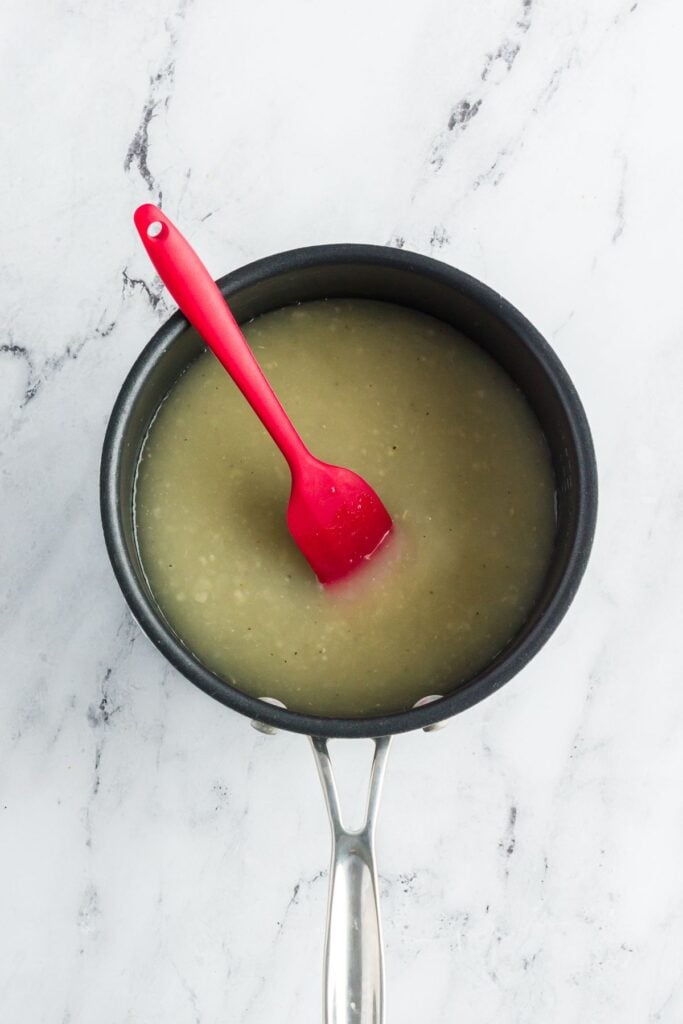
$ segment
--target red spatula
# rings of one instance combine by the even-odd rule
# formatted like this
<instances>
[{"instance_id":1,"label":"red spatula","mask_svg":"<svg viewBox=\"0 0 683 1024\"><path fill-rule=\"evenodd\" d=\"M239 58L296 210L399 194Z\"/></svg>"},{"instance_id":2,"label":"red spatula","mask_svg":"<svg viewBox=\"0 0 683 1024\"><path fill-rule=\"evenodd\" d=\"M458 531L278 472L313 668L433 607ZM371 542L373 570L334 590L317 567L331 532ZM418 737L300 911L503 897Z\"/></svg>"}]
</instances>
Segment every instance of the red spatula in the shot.
<instances>
[{"instance_id":1,"label":"red spatula","mask_svg":"<svg viewBox=\"0 0 683 1024\"><path fill-rule=\"evenodd\" d=\"M207 270L189 244L166 216L154 205L146 204L135 210L134 221L149 256L162 280L182 311L229 373L284 455L292 474L292 486L287 513L287 523L292 536L322 583L331 583L345 576L374 553L392 529L392 520L377 494L361 477L349 470L322 462L310 453L299 436L261 370L226 302Z\"/></svg>"}]
</instances>

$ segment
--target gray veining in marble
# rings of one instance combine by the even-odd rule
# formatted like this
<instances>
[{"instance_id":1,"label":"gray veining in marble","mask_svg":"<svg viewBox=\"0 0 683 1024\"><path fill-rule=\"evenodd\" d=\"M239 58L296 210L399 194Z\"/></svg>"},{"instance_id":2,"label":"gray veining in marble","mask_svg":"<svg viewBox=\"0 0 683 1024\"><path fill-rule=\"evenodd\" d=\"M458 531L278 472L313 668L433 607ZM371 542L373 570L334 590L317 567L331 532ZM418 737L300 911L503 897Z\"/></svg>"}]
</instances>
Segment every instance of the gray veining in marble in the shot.
<instances>
[{"instance_id":1,"label":"gray veining in marble","mask_svg":"<svg viewBox=\"0 0 683 1024\"><path fill-rule=\"evenodd\" d=\"M68 0L7 0L2 15L0 235L0 650L0 1019L8 1024L257 1024L319 1020L328 841L324 809L308 745L296 736L264 737L175 675L131 621L106 559L98 521L97 462L108 413L129 364L170 310L132 229L131 212L141 201L160 201L201 250L216 276L263 254L331 240L386 243L438 256L487 281L523 310L551 340L578 385L594 430L603 485L599 530L589 574L564 624L539 657L503 691L433 735L408 735L394 742L378 833L390 1024L580 1024L679 1024L683 1017L683 714L682 656L683 378L680 239L683 235L680 46L683 12L677 0L528 0L313 3L126 0L113 4ZM361 779L357 750L337 750L349 775Z\"/></svg>"}]
</instances>

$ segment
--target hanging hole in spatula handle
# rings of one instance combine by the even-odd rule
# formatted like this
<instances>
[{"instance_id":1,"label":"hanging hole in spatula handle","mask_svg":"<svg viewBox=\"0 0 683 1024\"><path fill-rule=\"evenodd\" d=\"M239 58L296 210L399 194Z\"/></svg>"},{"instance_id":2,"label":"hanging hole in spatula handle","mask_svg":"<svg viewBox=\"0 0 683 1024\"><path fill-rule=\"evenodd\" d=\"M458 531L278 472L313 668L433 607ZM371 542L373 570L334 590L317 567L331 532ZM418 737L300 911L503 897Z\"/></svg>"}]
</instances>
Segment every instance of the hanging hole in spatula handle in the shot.
<instances>
[{"instance_id":1,"label":"hanging hole in spatula handle","mask_svg":"<svg viewBox=\"0 0 683 1024\"><path fill-rule=\"evenodd\" d=\"M147 228L147 238L153 239L161 237L165 229L165 227L161 221L153 220Z\"/></svg>"}]
</instances>

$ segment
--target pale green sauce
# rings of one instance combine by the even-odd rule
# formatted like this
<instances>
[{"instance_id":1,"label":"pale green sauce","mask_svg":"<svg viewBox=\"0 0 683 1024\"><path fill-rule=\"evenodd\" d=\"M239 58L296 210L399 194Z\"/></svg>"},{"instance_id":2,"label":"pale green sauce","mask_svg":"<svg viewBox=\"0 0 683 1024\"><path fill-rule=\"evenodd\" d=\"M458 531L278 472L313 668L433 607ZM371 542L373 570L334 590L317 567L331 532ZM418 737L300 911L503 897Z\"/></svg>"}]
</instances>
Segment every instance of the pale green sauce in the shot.
<instances>
[{"instance_id":1,"label":"pale green sauce","mask_svg":"<svg viewBox=\"0 0 683 1024\"><path fill-rule=\"evenodd\" d=\"M290 481L286 463L222 367L211 354L202 355L175 385L150 428L138 472L136 509L139 549L152 590L169 623L200 661L250 695L276 697L293 710L331 716L363 716L406 709L424 695L447 692L486 666L515 635L531 611L548 566L555 536L554 478L545 437L525 400L504 371L478 347L441 321L397 306L362 300L330 300L286 308L257 318L244 333L304 440L318 458L356 470L375 488L392 515L396 529L383 550L345 585L323 589L288 534L285 517Z\"/></svg>"}]
</instances>

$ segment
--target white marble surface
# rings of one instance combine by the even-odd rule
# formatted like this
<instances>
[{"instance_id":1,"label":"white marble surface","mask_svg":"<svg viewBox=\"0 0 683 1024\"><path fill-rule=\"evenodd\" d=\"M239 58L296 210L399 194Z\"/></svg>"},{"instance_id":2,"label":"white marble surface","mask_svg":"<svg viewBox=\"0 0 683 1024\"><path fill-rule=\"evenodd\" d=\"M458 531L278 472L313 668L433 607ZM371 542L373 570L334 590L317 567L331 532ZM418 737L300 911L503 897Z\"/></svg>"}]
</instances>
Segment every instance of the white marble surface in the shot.
<instances>
[{"instance_id":1,"label":"white marble surface","mask_svg":"<svg viewBox=\"0 0 683 1024\"><path fill-rule=\"evenodd\" d=\"M106 418L127 367L169 309L130 226L138 202L158 198L196 242L216 276L271 251L325 241L390 243L437 255L498 287L548 335L578 385L594 430L603 488L593 560L578 599L555 637L522 676L438 734L404 736L393 744L379 832L390 1024L660 1024L683 1021L683 691L681 675L682 394L680 44L683 16L679 0L559 0L291 2L7 0L2 15L0 251L0 645L0 1019L8 1024L259 1024L318 1020L328 840L322 800L307 742L293 735L265 738L172 672L131 622L105 556L98 518L97 466ZM353 773L357 750L339 752Z\"/></svg>"}]
</instances>

